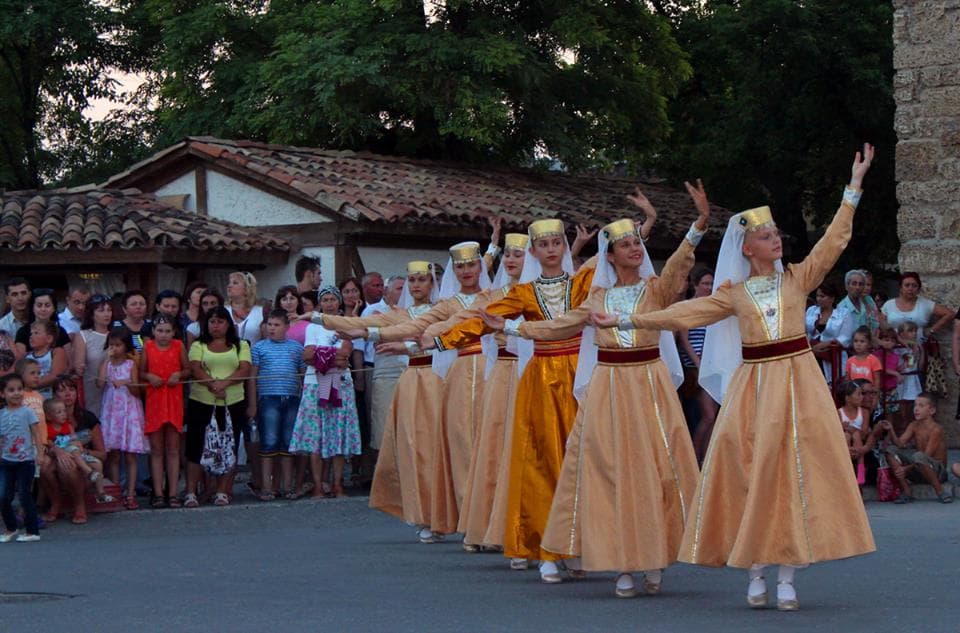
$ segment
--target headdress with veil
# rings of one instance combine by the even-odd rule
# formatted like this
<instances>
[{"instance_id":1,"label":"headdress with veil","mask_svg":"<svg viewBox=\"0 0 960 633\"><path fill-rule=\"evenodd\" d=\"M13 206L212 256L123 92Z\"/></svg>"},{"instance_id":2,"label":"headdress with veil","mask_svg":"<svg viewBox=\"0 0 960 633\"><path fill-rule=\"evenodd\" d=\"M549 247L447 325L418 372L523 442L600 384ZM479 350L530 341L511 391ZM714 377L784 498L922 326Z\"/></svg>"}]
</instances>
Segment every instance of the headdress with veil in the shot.
<instances>
[{"instance_id":1,"label":"headdress with veil","mask_svg":"<svg viewBox=\"0 0 960 633\"><path fill-rule=\"evenodd\" d=\"M498 348L495 337L483 337L481 341L487 362L486 366L485 377L489 378L498 357ZM515 233L506 233L504 240L504 254L508 250L518 250L525 255L529 245L529 238L527 234ZM512 281L502 261L494 278L491 288L498 289L507 287ZM507 336L505 348L509 352L517 355L517 336ZM515 327L524 320L522 316L517 319L508 320L508 326Z\"/></svg>"},{"instance_id":2,"label":"headdress with veil","mask_svg":"<svg viewBox=\"0 0 960 633\"><path fill-rule=\"evenodd\" d=\"M439 300L448 299L461 292L461 286L455 271L456 264L480 261L479 287L481 291L489 288L491 284L490 277L480 251L479 243L472 241L458 243L449 249L450 255L440 285ZM435 349L432 365L433 370L439 377L444 378L457 357L457 350L440 351ZM486 335L492 339L493 335ZM484 337L481 337L482 345Z\"/></svg>"}]
</instances>

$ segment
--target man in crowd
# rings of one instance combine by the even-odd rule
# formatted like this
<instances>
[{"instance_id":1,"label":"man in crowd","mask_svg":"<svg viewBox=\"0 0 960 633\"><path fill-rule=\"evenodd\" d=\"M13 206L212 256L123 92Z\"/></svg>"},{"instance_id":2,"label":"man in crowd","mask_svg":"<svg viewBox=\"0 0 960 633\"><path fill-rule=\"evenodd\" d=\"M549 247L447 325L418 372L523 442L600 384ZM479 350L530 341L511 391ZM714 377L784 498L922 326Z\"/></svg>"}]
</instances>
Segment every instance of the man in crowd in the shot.
<instances>
[{"instance_id":1,"label":"man in crowd","mask_svg":"<svg viewBox=\"0 0 960 633\"><path fill-rule=\"evenodd\" d=\"M879 323L875 310L871 311L864 294L867 285L865 271L857 269L847 271L844 277L844 281L847 292L847 296L838 304L837 309L846 309L853 315L854 323L854 328L865 326L869 328L874 338L876 338Z\"/></svg>"},{"instance_id":2,"label":"man in crowd","mask_svg":"<svg viewBox=\"0 0 960 633\"><path fill-rule=\"evenodd\" d=\"M11 337L15 336L17 331L29 321L31 290L29 282L24 277L12 277L4 285L6 306L10 309L8 313L0 319L0 332L5 332Z\"/></svg>"},{"instance_id":3,"label":"man in crowd","mask_svg":"<svg viewBox=\"0 0 960 633\"><path fill-rule=\"evenodd\" d=\"M59 324L68 335L72 335L79 332L83 318L87 303L91 295L90 288L82 284L69 286L67 300L65 309L58 315Z\"/></svg>"},{"instance_id":4,"label":"man in crowd","mask_svg":"<svg viewBox=\"0 0 960 633\"><path fill-rule=\"evenodd\" d=\"M295 264L295 276L297 284L297 289L299 293L310 292L316 292L319 288L322 281L320 261L318 257L301 256Z\"/></svg>"},{"instance_id":5,"label":"man in crowd","mask_svg":"<svg viewBox=\"0 0 960 633\"><path fill-rule=\"evenodd\" d=\"M902 435L898 436L889 421L882 422L877 428L893 442L886 454L893 473L900 486L902 493L895 503L905 503L913 499L908 481L908 477L930 484L934 489L941 503L952 503L952 496L943 489L943 485L947 480L947 450L943 430L934 417L937 410L937 396L928 392L922 392L914 402L914 421L910 423Z\"/></svg>"},{"instance_id":6,"label":"man in crowd","mask_svg":"<svg viewBox=\"0 0 960 633\"><path fill-rule=\"evenodd\" d=\"M370 305L378 302L382 299L384 292L384 283L382 275L377 272L369 272L362 277L361 282L363 297L365 304Z\"/></svg>"}]
</instances>

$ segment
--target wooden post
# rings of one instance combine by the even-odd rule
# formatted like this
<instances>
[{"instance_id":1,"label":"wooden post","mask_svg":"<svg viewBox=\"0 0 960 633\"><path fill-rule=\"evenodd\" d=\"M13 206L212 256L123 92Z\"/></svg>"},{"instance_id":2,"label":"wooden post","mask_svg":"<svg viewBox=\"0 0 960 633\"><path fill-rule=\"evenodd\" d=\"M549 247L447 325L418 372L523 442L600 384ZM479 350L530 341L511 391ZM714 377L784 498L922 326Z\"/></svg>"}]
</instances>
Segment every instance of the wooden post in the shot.
<instances>
[{"instance_id":1,"label":"wooden post","mask_svg":"<svg viewBox=\"0 0 960 633\"><path fill-rule=\"evenodd\" d=\"M202 164L198 164L195 169L195 175L196 205L197 215L208 216L208 208L207 203L208 201L207 188L206 167Z\"/></svg>"}]
</instances>

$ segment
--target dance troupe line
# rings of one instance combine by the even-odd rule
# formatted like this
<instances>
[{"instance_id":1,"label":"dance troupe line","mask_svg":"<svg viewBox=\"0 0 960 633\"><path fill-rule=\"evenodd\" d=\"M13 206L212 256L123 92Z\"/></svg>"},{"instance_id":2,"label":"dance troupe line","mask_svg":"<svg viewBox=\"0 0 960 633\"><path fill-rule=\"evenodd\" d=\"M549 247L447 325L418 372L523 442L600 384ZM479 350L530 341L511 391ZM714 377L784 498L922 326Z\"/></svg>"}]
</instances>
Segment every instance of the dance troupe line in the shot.
<instances>
[{"instance_id":1,"label":"dance troupe line","mask_svg":"<svg viewBox=\"0 0 960 633\"><path fill-rule=\"evenodd\" d=\"M515 571L537 560L542 583L557 583L595 571L616 571L615 596L660 593L664 571L675 562L742 568L748 571L747 604L758 609L769 604L765 568L776 566L776 607L781 610L799 609L793 572L810 564L869 553L875 546L832 399L804 333L805 300L834 265L850 239L862 182L875 153L869 144L854 159L850 183L825 234L801 263L781 265L782 242L768 206L748 210L731 217L721 244L712 296L675 302L695 261L693 252L707 229L710 207L702 184L686 186L700 215L657 276L643 244L650 228L621 218L598 232L598 254L575 271L561 220L533 221L526 234L506 234L500 268L492 284L478 242L455 244L439 285L429 262L410 261L402 300L392 312L360 318L311 313L303 316L347 339L364 338L378 345L378 353L404 354L409 360L395 390L370 495L370 506L415 525L420 543L435 543L454 533L464 533L464 550L501 549ZM723 406L700 473L676 390L683 377L672 330L707 326L699 383ZM656 212L639 190L631 200L651 218Z\"/></svg>"}]
</instances>

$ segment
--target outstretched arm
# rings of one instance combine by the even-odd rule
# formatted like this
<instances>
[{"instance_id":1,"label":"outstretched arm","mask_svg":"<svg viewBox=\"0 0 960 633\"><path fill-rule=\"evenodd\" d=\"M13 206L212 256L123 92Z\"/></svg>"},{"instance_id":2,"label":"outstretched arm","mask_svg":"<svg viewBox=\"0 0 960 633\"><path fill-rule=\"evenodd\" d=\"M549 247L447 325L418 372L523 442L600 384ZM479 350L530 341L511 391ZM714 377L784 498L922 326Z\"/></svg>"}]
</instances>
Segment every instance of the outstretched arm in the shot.
<instances>
[{"instance_id":1,"label":"outstretched arm","mask_svg":"<svg viewBox=\"0 0 960 633\"><path fill-rule=\"evenodd\" d=\"M618 327L625 329L680 330L709 325L734 314L730 285L723 285L711 296L679 302L665 309L644 314L622 315L613 315L598 313L592 314L592 323L598 327Z\"/></svg>"},{"instance_id":2,"label":"outstretched arm","mask_svg":"<svg viewBox=\"0 0 960 633\"><path fill-rule=\"evenodd\" d=\"M380 329L379 331L373 330L368 330L370 340L376 342L398 342L408 340L418 339L429 326L446 320L458 309L459 304L454 298L441 301L429 310L415 319Z\"/></svg>"},{"instance_id":3,"label":"outstretched arm","mask_svg":"<svg viewBox=\"0 0 960 633\"><path fill-rule=\"evenodd\" d=\"M659 280L656 285L658 304L661 308L670 305L678 294L684 291L690 271L695 263L694 250L701 240L707 228L710 214L710 205L702 182L698 178L696 188L688 182L684 183L698 211L698 218L688 231L681 243L664 265Z\"/></svg>"},{"instance_id":4,"label":"outstretched arm","mask_svg":"<svg viewBox=\"0 0 960 633\"><path fill-rule=\"evenodd\" d=\"M431 349L435 347L444 350L459 348L478 342L482 335L492 333L492 329L484 323L477 311L477 316L463 321L451 328L448 332L429 340L422 340L422 349ZM513 319L524 314L525 307L527 303L523 297L524 290L529 291L524 285L516 286L502 299L487 305L485 312L507 319Z\"/></svg>"}]
</instances>

